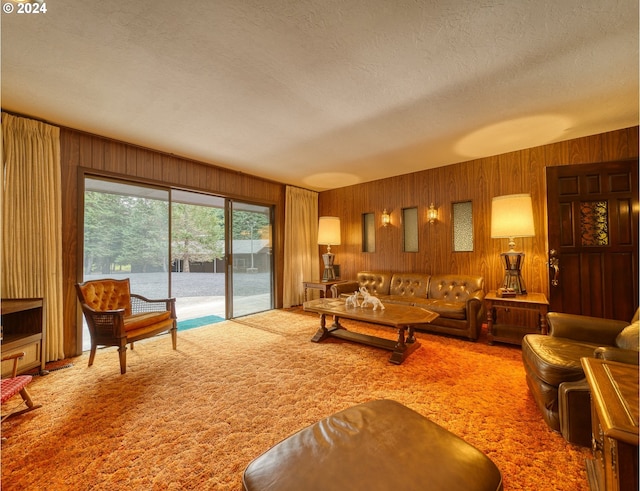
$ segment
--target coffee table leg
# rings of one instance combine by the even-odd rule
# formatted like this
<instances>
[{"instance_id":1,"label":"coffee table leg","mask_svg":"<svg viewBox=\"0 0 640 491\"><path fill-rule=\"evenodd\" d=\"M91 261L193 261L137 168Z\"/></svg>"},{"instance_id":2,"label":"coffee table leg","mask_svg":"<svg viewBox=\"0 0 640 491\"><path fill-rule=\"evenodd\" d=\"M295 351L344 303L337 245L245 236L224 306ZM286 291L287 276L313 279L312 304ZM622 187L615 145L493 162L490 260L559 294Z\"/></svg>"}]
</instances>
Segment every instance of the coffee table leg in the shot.
<instances>
[{"instance_id":1,"label":"coffee table leg","mask_svg":"<svg viewBox=\"0 0 640 491\"><path fill-rule=\"evenodd\" d=\"M395 345L396 350L403 350L403 352L406 347L405 340L405 333L406 327L404 326L399 328L398 329L398 337L397 341L396 346Z\"/></svg>"},{"instance_id":2,"label":"coffee table leg","mask_svg":"<svg viewBox=\"0 0 640 491\"><path fill-rule=\"evenodd\" d=\"M310 341L315 342L319 342L325 339L328 335L329 334L327 329L326 328L326 314L321 314L320 317L320 327Z\"/></svg>"},{"instance_id":3,"label":"coffee table leg","mask_svg":"<svg viewBox=\"0 0 640 491\"><path fill-rule=\"evenodd\" d=\"M339 329L343 329L339 322L339 317L334 316L334 321L332 325L328 330L326 327L326 314L320 314L320 326L319 328L311 340L313 342L318 342L322 341L330 336L331 332Z\"/></svg>"},{"instance_id":4,"label":"coffee table leg","mask_svg":"<svg viewBox=\"0 0 640 491\"><path fill-rule=\"evenodd\" d=\"M390 357L390 362L396 364L401 364L407 356L407 346L405 343L405 331L406 327L398 327L398 338L394 349Z\"/></svg>"},{"instance_id":5,"label":"coffee table leg","mask_svg":"<svg viewBox=\"0 0 640 491\"><path fill-rule=\"evenodd\" d=\"M413 326L409 326L408 331L408 336L406 342L409 343L413 343L416 341L415 334L415 330Z\"/></svg>"},{"instance_id":6,"label":"coffee table leg","mask_svg":"<svg viewBox=\"0 0 640 491\"><path fill-rule=\"evenodd\" d=\"M389 360L392 364L400 364L415 350L420 347L420 343L415 338L413 328L409 326L409 335L406 343L405 340L405 330L408 328L405 326L398 329L398 340Z\"/></svg>"}]
</instances>

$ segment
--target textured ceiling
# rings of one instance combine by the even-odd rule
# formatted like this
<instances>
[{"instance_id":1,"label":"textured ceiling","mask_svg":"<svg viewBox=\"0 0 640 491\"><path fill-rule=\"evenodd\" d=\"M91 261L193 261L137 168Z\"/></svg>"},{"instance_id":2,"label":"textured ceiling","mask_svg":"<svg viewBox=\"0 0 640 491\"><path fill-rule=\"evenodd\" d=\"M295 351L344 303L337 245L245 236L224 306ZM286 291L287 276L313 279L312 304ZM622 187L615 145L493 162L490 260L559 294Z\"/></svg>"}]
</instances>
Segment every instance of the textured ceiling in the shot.
<instances>
[{"instance_id":1,"label":"textured ceiling","mask_svg":"<svg viewBox=\"0 0 640 491\"><path fill-rule=\"evenodd\" d=\"M638 125L638 0L452 0L444 1L378 0L190 0L92 1L50 0L42 14L2 13L2 109L318 191L626 127Z\"/></svg>"}]
</instances>

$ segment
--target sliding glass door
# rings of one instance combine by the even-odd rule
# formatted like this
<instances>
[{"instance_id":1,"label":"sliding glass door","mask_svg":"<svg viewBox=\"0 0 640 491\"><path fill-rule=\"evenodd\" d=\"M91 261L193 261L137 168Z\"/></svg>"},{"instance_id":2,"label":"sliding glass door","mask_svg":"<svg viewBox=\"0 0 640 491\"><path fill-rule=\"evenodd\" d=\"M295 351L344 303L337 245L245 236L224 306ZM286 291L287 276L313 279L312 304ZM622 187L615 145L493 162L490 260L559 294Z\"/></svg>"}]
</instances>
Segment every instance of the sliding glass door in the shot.
<instances>
[{"instance_id":1,"label":"sliding glass door","mask_svg":"<svg viewBox=\"0 0 640 491\"><path fill-rule=\"evenodd\" d=\"M129 277L131 290L148 298L167 298L170 292L169 281L169 259L170 255L169 224L169 194L168 190L97 178L86 178L83 211L84 215L83 234L83 281L105 278L123 279ZM90 348L90 339L87 326L83 318L83 350Z\"/></svg>"},{"instance_id":2,"label":"sliding glass door","mask_svg":"<svg viewBox=\"0 0 640 491\"><path fill-rule=\"evenodd\" d=\"M217 196L178 190L171 190L171 295L176 298L176 308L179 321L179 330L211 324L226 319L225 288L225 199Z\"/></svg>"},{"instance_id":3,"label":"sliding glass door","mask_svg":"<svg viewBox=\"0 0 640 491\"><path fill-rule=\"evenodd\" d=\"M271 309L273 308L273 273L272 234L272 211L271 207L229 200L229 208L231 229L227 239L227 246L230 253L231 261L228 267L228 282L231 295L228 301L229 317L237 317Z\"/></svg>"},{"instance_id":4,"label":"sliding glass door","mask_svg":"<svg viewBox=\"0 0 640 491\"><path fill-rule=\"evenodd\" d=\"M166 298L169 294L169 190L135 185L110 180L87 178L85 182L84 209L84 231L83 280L106 278L129 278L132 291L151 298Z\"/></svg>"},{"instance_id":5,"label":"sliding glass door","mask_svg":"<svg viewBox=\"0 0 640 491\"><path fill-rule=\"evenodd\" d=\"M272 223L271 207L240 202L201 193L149 186L107 178L84 176L83 281L102 278L129 278L132 292L151 298L175 297L179 330L211 324L223 320L273 308ZM83 349L88 349L91 341L85 324L83 331Z\"/></svg>"}]
</instances>

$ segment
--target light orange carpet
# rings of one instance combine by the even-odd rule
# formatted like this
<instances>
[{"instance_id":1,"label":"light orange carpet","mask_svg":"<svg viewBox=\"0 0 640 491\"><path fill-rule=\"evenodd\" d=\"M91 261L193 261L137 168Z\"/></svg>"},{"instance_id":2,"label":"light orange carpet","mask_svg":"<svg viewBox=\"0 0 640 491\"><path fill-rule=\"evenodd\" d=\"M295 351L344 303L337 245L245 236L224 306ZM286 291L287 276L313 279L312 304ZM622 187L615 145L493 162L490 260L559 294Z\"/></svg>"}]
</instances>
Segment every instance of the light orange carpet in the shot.
<instances>
[{"instance_id":1,"label":"light orange carpet","mask_svg":"<svg viewBox=\"0 0 640 491\"><path fill-rule=\"evenodd\" d=\"M118 356L114 348L99 350L93 367L87 368L88 355L71 360L75 365L34 379L30 387L33 398L44 407L3 423L2 490L172 490L193 489L240 490L243 469L255 457L290 434L334 412L371 399L388 398L403 403L461 437L488 455L502 471L505 490L588 490L584 462L589 450L571 445L545 425L526 386L519 348L501 345L488 346L483 339L476 343L418 332L422 346L400 366L389 364L387 351L341 341L309 342L319 323L315 316L294 311L278 310L179 333L178 350L173 352L168 335L137 343L134 351L128 350L128 374L119 374ZM394 338L392 330L345 321L345 326Z\"/></svg>"}]
</instances>

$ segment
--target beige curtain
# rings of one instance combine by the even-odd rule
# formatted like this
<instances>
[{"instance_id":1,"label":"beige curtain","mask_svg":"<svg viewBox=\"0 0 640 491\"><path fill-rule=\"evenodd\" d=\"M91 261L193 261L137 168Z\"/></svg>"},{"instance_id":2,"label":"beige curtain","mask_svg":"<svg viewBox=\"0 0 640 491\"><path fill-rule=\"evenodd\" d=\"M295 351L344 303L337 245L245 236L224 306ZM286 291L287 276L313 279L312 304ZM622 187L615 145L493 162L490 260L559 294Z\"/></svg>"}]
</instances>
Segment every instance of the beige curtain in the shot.
<instances>
[{"instance_id":1,"label":"beige curtain","mask_svg":"<svg viewBox=\"0 0 640 491\"><path fill-rule=\"evenodd\" d=\"M2 219L1 292L3 298L44 298L46 311L46 333L45 356L46 362L64 358L63 331L62 258L60 136L59 128L32 120L2 113L2 147L3 169Z\"/></svg>"},{"instance_id":2,"label":"beige curtain","mask_svg":"<svg viewBox=\"0 0 640 491\"><path fill-rule=\"evenodd\" d=\"M287 186L286 191L284 252L284 281L283 304L285 308L301 304L304 299L303 281L316 281L320 280L319 265L319 256L317 240L318 218L318 193L295 187Z\"/></svg>"}]
</instances>

